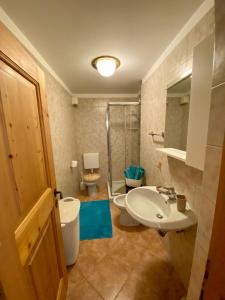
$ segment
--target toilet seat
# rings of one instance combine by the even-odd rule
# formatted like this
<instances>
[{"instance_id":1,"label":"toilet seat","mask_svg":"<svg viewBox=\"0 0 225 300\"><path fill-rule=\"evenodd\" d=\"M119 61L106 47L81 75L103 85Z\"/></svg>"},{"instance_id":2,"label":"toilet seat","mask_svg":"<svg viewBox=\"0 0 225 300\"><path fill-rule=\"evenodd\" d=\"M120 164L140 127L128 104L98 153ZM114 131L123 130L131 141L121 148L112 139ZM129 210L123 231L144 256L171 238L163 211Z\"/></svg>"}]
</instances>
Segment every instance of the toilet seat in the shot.
<instances>
[{"instance_id":1,"label":"toilet seat","mask_svg":"<svg viewBox=\"0 0 225 300\"><path fill-rule=\"evenodd\" d=\"M85 184L88 188L88 192L89 196L94 197L97 195L97 182L100 178L100 174L96 173L87 173L89 174L84 174L83 179L83 180Z\"/></svg>"},{"instance_id":2,"label":"toilet seat","mask_svg":"<svg viewBox=\"0 0 225 300\"><path fill-rule=\"evenodd\" d=\"M95 170L99 169L99 154L98 152L96 153L83 153L83 159L85 172L90 172L83 175L83 180L88 189L88 195L91 197L96 197L97 195L97 182L100 178L100 174L92 172Z\"/></svg>"},{"instance_id":3,"label":"toilet seat","mask_svg":"<svg viewBox=\"0 0 225 300\"><path fill-rule=\"evenodd\" d=\"M85 174L83 177L83 180L88 183L93 183L100 179L100 174L96 173L87 173L89 174Z\"/></svg>"}]
</instances>

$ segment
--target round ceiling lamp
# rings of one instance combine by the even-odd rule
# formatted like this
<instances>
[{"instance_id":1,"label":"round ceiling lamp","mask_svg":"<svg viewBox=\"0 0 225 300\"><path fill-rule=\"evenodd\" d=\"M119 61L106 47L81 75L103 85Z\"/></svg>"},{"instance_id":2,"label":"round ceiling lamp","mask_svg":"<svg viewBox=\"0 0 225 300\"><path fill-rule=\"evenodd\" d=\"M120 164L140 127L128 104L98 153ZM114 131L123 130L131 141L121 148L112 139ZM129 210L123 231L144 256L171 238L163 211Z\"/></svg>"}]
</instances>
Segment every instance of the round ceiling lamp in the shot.
<instances>
[{"instance_id":1,"label":"round ceiling lamp","mask_svg":"<svg viewBox=\"0 0 225 300\"><path fill-rule=\"evenodd\" d=\"M109 77L113 75L118 67L120 66L120 61L118 58L111 56L99 56L92 60L92 65L98 72L101 76L105 77Z\"/></svg>"}]
</instances>

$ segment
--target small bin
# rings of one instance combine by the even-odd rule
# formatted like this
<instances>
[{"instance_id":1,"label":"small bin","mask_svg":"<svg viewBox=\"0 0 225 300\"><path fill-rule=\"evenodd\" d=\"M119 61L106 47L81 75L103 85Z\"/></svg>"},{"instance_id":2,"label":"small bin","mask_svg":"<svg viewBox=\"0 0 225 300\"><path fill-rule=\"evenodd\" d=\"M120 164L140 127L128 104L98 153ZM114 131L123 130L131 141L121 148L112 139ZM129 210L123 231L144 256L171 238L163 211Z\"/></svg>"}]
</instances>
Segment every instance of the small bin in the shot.
<instances>
[{"instance_id":1,"label":"small bin","mask_svg":"<svg viewBox=\"0 0 225 300\"><path fill-rule=\"evenodd\" d=\"M129 179L125 177L125 181L127 186L132 187L140 187L142 183L142 177L140 180L130 179Z\"/></svg>"},{"instance_id":2,"label":"small bin","mask_svg":"<svg viewBox=\"0 0 225 300\"><path fill-rule=\"evenodd\" d=\"M80 201L77 199L70 197L68 197L61 200L59 200L59 208L61 225L63 238L65 255L66 261L67 266L71 265L75 263L78 255L79 250L80 234L80 224L79 219L80 205Z\"/></svg>"}]
</instances>

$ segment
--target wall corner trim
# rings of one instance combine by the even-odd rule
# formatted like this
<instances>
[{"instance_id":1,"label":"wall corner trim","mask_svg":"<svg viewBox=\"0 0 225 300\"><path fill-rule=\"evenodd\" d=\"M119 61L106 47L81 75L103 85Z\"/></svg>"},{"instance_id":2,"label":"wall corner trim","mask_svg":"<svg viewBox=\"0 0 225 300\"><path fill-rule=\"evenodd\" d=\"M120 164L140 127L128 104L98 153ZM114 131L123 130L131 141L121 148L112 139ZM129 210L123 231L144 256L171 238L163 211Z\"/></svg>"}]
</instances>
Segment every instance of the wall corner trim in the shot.
<instances>
[{"instance_id":1,"label":"wall corner trim","mask_svg":"<svg viewBox=\"0 0 225 300\"><path fill-rule=\"evenodd\" d=\"M194 13L187 22L178 33L168 46L151 67L142 80L142 83L146 82L147 80L150 76L160 65L166 58L175 48L182 40L196 25L208 12L214 5L215 0L205 0L200 6Z\"/></svg>"},{"instance_id":2,"label":"wall corner trim","mask_svg":"<svg viewBox=\"0 0 225 300\"><path fill-rule=\"evenodd\" d=\"M140 96L140 93L132 94L120 94L114 93L116 94L73 94L72 96L76 97L80 99L92 99L96 98L100 99L115 98L136 98Z\"/></svg>"},{"instance_id":3,"label":"wall corner trim","mask_svg":"<svg viewBox=\"0 0 225 300\"><path fill-rule=\"evenodd\" d=\"M29 40L17 26L12 20L0 6L0 20L8 29L20 42L33 56L46 70L50 73L65 90L72 96L72 92L70 90L67 86L47 62Z\"/></svg>"}]
</instances>

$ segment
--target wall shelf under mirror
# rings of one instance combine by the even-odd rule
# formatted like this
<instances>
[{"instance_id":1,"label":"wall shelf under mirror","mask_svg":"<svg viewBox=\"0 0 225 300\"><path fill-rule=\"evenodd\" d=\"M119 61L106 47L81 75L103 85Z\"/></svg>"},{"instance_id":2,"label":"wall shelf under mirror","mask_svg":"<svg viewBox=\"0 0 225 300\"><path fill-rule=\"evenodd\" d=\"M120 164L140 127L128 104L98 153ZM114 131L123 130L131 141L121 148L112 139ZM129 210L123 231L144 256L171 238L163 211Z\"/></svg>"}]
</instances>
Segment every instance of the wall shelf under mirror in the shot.
<instances>
[{"instance_id":1,"label":"wall shelf under mirror","mask_svg":"<svg viewBox=\"0 0 225 300\"><path fill-rule=\"evenodd\" d=\"M180 149L170 148L157 148L156 150L162 153L167 155L168 156L179 160L185 162L186 160L186 151L178 150Z\"/></svg>"}]
</instances>

